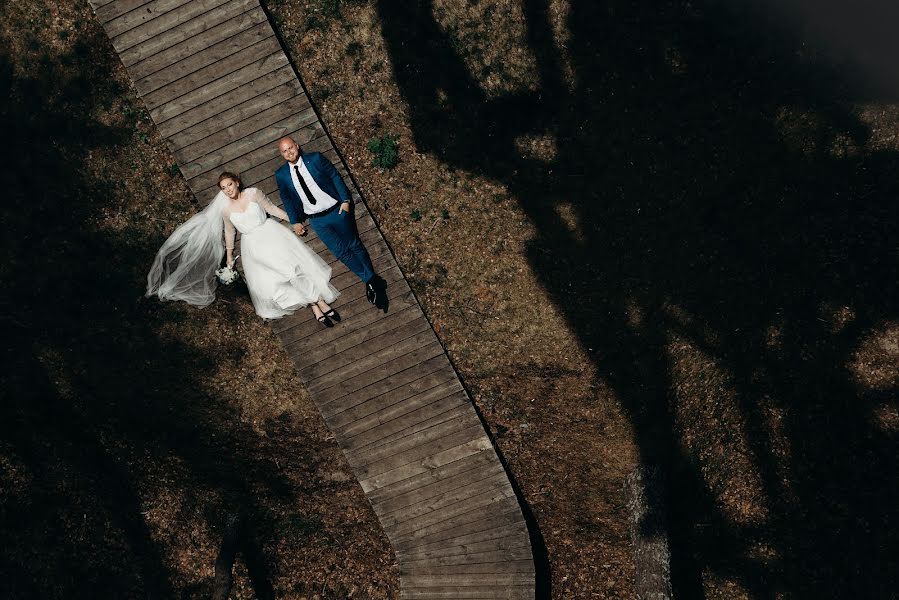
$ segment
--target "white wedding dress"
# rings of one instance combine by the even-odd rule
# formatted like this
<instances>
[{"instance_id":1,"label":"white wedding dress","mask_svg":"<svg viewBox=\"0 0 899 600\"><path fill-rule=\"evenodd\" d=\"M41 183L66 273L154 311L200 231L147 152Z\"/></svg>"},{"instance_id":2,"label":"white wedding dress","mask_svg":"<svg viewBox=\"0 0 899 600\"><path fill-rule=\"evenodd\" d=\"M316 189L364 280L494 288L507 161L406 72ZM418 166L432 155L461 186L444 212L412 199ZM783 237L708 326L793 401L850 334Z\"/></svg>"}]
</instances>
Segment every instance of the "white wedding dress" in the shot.
<instances>
[{"instance_id":1,"label":"white wedding dress","mask_svg":"<svg viewBox=\"0 0 899 600\"><path fill-rule=\"evenodd\" d=\"M228 198L222 192L203 210L177 228L160 248L148 275L146 296L156 295L163 300L181 300L202 308L214 301L217 284L214 271L221 265L226 247L233 248L237 230L241 233L241 258L244 276L256 313L266 319L278 319L320 299L330 303L340 294L330 283L331 268L290 230L268 217L267 213L286 220L286 213L272 204L262 191L248 187L241 194L249 201L243 211L234 210Z\"/></svg>"},{"instance_id":2,"label":"white wedding dress","mask_svg":"<svg viewBox=\"0 0 899 600\"><path fill-rule=\"evenodd\" d=\"M320 299L330 303L337 297L338 291L330 284L331 268L290 230L267 216L266 212L277 214L278 209L256 188L248 188L242 193L249 194L251 199L243 212L225 210L225 216L241 235L240 250L245 280L257 315L267 319L276 319L291 313ZM227 221L225 227L226 241L230 237Z\"/></svg>"}]
</instances>

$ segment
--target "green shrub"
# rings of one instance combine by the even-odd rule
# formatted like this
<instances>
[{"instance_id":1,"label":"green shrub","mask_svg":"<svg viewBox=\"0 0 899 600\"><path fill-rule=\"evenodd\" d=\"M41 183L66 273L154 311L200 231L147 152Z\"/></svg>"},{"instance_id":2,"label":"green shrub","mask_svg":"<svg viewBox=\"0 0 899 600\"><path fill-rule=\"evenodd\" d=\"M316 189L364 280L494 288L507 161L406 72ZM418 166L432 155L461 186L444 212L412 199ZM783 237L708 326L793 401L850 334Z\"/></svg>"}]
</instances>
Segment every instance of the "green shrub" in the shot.
<instances>
[{"instance_id":1,"label":"green shrub","mask_svg":"<svg viewBox=\"0 0 899 600\"><path fill-rule=\"evenodd\" d=\"M398 148L397 144L398 136L387 134L380 137L370 139L367 145L367 149L374 154L373 161L374 166L384 169L388 169L392 168L398 164L399 160Z\"/></svg>"}]
</instances>

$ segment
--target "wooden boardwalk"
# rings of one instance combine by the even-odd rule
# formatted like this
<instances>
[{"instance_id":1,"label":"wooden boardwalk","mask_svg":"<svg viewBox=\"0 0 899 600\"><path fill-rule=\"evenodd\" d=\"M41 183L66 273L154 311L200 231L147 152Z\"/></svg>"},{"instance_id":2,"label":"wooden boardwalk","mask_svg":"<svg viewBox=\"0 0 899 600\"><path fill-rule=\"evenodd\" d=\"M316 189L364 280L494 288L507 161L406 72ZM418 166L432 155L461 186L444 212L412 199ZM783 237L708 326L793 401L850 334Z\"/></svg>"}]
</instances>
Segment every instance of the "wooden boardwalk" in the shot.
<instances>
[{"instance_id":1,"label":"wooden boardwalk","mask_svg":"<svg viewBox=\"0 0 899 600\"><path fill-rule=\"evenodd\" d=\"M217 175L224 169L240 173L247 185L260 188L280 205L273 171L283 163L276 146L280 137L291 134L305 151L322 151L338 168L355 197L357 225L378 273L388 282L389 312L384 313L367 304L362 284L311 234L306 242L333 265L333 283L342 293L335 305L344 320L334 328L324 330L307 309L272 324L316 404L344 452L394 548L400 568L401 599L449 599L535 598L535 571L527 528L515 494L468 396L331 143L258 0L90 0L95 11L196 197L209 202L217 191Z\"/></svg>"}]
</instances>

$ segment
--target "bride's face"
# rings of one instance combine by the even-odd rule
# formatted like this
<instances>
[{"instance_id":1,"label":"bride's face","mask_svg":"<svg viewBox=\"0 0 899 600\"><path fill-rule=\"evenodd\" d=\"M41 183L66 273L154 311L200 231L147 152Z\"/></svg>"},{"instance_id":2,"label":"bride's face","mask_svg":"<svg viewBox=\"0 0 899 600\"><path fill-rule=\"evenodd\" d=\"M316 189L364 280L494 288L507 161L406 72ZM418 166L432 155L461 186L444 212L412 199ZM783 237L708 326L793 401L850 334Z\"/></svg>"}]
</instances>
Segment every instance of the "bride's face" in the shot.
<instances>
[{"instance_id":1,"label":"bride's face","mask_svg":"<svg viewBox=\"0 0 899 600\"><path fill-rule=\"evenodd\" d=\"M239 194L239 188L237 182L229 178L224 178L219 184L220 188L225 195L232 200L237 198Z\"/></svg>"}]
</instances>

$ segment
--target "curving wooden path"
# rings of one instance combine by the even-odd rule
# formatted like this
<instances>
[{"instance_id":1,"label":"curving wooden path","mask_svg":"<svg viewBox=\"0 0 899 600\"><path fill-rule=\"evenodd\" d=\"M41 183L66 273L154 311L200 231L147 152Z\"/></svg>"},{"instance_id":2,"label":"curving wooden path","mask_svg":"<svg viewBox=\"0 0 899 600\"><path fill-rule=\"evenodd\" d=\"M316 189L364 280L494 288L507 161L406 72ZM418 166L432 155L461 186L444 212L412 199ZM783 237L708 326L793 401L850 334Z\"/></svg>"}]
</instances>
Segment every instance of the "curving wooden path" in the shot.
<instances>
[{"instance_id":1,"label":"curving wooden path","mask_svg":"<svg viewBox=\"0 0 899 600\"><path fill-rule=\"evenodd\" d=\"M247 185L258 187L280 203L273 173L282 161L276 148L278 138L291 134L306 151L321 151L339 168L355 197L357 225L378 273L388 282L389 310L386 314L367 304L362 284L312 234L306 241L333 266L333 283L342 293L335 305L344 321L332 329L323 329L306 310L272 324L354 471L395 550L400 569L401 599L522 599L535 597L535 571L527 528L513 489L469 398L328 137L258 0L89 0L198 200L209 201L215 195L218 175L223 169L239 172Z\"/></svg>"}]
</instances>

